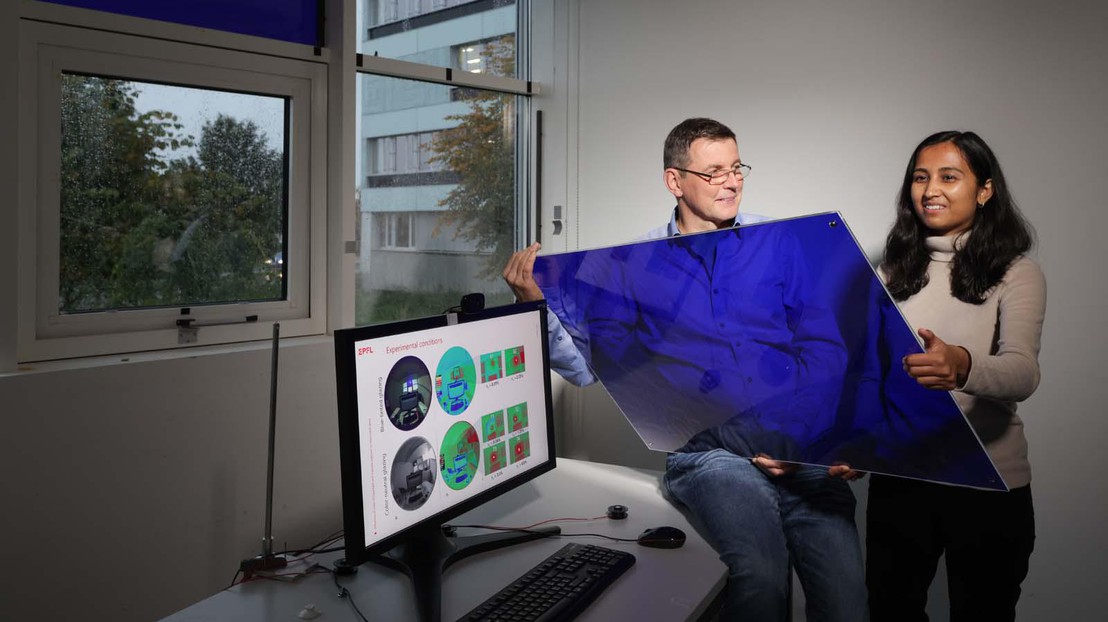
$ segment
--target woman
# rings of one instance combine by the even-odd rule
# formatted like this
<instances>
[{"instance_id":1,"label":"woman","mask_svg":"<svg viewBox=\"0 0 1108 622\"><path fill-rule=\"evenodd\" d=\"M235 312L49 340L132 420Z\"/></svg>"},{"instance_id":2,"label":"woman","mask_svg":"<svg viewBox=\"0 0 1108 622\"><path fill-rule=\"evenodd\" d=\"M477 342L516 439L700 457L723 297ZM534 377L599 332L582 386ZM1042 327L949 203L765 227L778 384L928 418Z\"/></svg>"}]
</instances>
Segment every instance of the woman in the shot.
<instances>
[{"instance_id":1,"label":"woman","mask_svg":"<svg viewBox=\"0 0 1108 622\"><path fill-rule=\"evenodd\" d=\"M881 270L886 286L924 342L925 352L904 357L904 369L923 386L937 390L951 390L1011 491L993 492L874 475L870 486L867 519L867 577L872 622L926 620L926 597L940 555L945 552L952 621L1012 620L1035 540L1027 445L1015 404L1031 395L1039 381L1038 355L1045 304L1045 281L1039 266L1025 255L1033 246L1033 234L1011 197L995 155L981 138L972 132L947 131L928 136L912 153L898 198L896 221L888 236Z\"/></svg>"}]
</instances>

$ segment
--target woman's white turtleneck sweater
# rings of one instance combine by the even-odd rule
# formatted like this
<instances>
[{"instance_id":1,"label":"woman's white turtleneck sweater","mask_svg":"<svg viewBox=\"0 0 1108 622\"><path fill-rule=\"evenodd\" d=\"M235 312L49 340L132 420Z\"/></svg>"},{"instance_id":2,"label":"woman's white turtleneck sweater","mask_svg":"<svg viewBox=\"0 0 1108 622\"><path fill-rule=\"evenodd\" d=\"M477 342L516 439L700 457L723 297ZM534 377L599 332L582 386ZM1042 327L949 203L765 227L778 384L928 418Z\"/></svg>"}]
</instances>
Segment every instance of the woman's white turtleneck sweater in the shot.
<instances>
[{"instance_id":1,"label":"woman's white turtleneck sweater","mask_svg":"<svg viewBox=\"0 0 1108 622\"><path fill-rule=\"evenodd\" d=\"M971 356L971 369L964 385L952 393L984 444L993 462L1010 488L1022 487L1031 481L1031 472L1023 424L1016 412L1016 403L1029 397L1037 387L1040 377L1038 361L1046 299L1045 279L1038 265L1026 256L1014 260L1000 283L989 291L985 301L979 305L962 302L951 295L950 275L955 246L956 237L930 237L925 241L932 260L928 268L928 284L899 306L914 329L927 328L946 343L964 347Z\"/></svg>"}]
</instances>

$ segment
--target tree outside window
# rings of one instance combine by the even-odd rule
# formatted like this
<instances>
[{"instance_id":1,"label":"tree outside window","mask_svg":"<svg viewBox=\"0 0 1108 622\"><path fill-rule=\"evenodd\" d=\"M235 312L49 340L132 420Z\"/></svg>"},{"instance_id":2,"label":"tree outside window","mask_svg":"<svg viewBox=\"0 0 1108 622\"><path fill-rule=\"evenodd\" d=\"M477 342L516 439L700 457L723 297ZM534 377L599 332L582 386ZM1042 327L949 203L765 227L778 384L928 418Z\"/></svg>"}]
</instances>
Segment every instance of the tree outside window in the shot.
<instances>
[{"instance_id":1,"label":"tree outside window","mask_svg":"<svg viewBox=\"0 0 1108 622\"><path fill-rule=\"evenodd\" d=\"M441 131L432 145L434 154L430 159L459 174L460 181L439 204L447 210L440 216L439 232L451 230L453 234L475 244L477 251L489 253L482 263L481 276L492 278L497 276L514 250L514 228L516 201L516 104L516 96L488 91L466 90L460 95L469 107L469 112L446 117L457 123L455 127ZM497 75L513 75L515 59L514 37L505 37L482 44L484 66Z\"/></svg>"},{"instance_id":2,"label":"tree outside window","mask_svg":"<svg viewBox=\"0 0 1108 622\"><path fill-rule=\"evenodd\" d=\"M62 313L280 299L284 296L284 280L271 278L274 261L284 250L286 160L281 152L268 148L265 135L253 121L219 113L200 128L199 138L186 133L174 112L157 110L140 113L134 105L141 83L63 73L61 171L59 309Z\"/></svg>"}]
</instances>

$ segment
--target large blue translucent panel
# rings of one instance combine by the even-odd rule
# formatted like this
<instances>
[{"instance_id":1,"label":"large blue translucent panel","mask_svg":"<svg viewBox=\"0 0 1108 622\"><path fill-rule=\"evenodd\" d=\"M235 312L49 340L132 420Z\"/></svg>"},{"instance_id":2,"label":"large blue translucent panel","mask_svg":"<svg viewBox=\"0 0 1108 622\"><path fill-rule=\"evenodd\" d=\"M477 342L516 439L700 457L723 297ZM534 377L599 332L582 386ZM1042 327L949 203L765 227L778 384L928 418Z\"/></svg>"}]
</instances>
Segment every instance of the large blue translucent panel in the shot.
<instances>
[{"instance_id":1,"label":"large blue translucent panel","mask_svg":"<svg viewBox=\"0 0 1108 622\"><path fill-rule=\"evenodd\" d=\"M39 0L46 2L219 30L311 45L319 45L319 0L193 0L174 2L143 0Z\"/></svg>"},{"instance_id":2,"label":"large blue translucent panel","mask_svg":"<svg viewBox=\"0 0 1108 622\"><path fill-rule=\"evenodd\" d=\"M1007 488L950 392L924 389L901 368L904 355L922 351L916 337L888 295L840 215L831 213L592 250L538 257L534 275L548 301L599 378L646 444L657 451L696 451L721 446L743 456L765 454L778 459L817 465L847 464L860 470L989 489Z\"/></svg>"}]
</instances>

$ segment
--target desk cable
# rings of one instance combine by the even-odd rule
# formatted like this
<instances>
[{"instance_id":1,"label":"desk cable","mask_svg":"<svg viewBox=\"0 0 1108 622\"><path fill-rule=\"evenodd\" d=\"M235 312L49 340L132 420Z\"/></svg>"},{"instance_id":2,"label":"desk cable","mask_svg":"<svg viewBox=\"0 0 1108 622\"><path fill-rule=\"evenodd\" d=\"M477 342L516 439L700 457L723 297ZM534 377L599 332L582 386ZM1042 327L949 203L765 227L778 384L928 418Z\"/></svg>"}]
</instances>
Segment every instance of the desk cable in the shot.
<instances>
[{"instance_id":1,"label":"desk cable","mask_svg":"<svg viewBox=\"0 0 1108 622\"><path fill-rule=\"evenodd\" d=\"M329 570L336 587L339 590L337 596L341 599L347 600L350 604L354 611L363 622L369 622L368 618L360 611L352 595L348 589L340 584L338 580L338 573L333 570Z\"/></svg>"}]
</instances>

